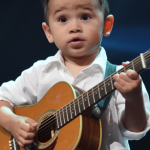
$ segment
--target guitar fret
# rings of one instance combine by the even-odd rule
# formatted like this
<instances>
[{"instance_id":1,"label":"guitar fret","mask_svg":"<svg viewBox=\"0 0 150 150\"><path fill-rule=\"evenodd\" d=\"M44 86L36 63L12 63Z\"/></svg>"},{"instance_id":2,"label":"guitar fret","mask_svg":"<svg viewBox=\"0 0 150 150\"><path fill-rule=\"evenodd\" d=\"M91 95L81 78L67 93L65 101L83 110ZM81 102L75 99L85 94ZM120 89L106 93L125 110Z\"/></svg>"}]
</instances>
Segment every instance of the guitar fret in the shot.
<instances>
[{"instance_id":1,"label":"guitar fret","mask_svg":"<svg viewBox=\"0 0 150 150\"><path fill-rule=\"evenodd\" d=\"M85 108L88 108L89 106L87 98L82 99L84 100ZM87 95L86 94L86 96L87 96Z\"/></svg>"},{"instance_id":2,"label":"guitar fret","mask_svg":"<svg viewBox=\"0 0 150 150\"><path fill-rule=\"evenodd\" d=\"M90 106L89 98L88 95L88 91L87 93L88 105Z\"/></svg>"},{"instance_id":3,"label":"guitar fret","mask_svg":"<svg viewBox=\"0 0 150 150\"><path fill-rule=\"evenodd\" d=\"M132 67L135 72L135 70L134 65L132 60Z\"/></svg>"},{"instance_id":4,"label":"guitar fret","mask_svg":"<svg viewBox=\"0 0 150 150\"><path fill-rule=\"evenodd\" d=\"M83 97L83 96L82 94L82 97L83 107L85 111L85 105Z\"/></svg>"},{"instance_id":5,"label":"guitar fret","mask_svg":"<svg viewBox=\"0 0 150 150\"><path fill-rule=\"evenodd\" d=\"M71 103L70 101L71 107L72 119L75 117L75 113L74 106L74 102L72 101Z\"/></svg>"},{"instance_id":6,"label":"guitar fret","mask_svg":"<svg viewBox=\"0 0 150 150\"><path fill-rule=\"evenodd\" d=\"M142 65L143 68L147 68L146 67L143 54L142 53L140 54Z\"/></svg>"},{"instance_id":7,"label":"guitar fret","mask_svg":"<svg viewBox=\"0 0 150 150\"><path fill-rule=\"evenodd\" d=\"M69 103L70 107L70 108L71 120L73 118L72 115L71 103Z\"/></svg>"},{"instance_id":8,"label":"guitar fret","mask_svg":"<svg viewBox=\"0 0 150 150\"><path fill-rule=\"evenodd\" d=\"M71 120L71 116L70 109L70 104L67 104L67 110L68 114L67 112L68 116L68 121Z\"/></svg>"},{"instance_id":9,"label":"guitar fret","mask_svg":"<svg viewBox=\"0 0 150 150\"><path fill-rule=\"evenodd\" d=\"M64 122L65 125L65 120L64 111L62 107L63 118Z\"/></svg>"},{"instance_id":10,"label":"guitar fret","mask_svg":"<svg viewBox=\"0 0 150 150\"><path fill-rule=\"evenodd\" d=\"M76 114L75 103L73 99L74 107L75 115L76 117Z\"/></svg>"},{"instance_id":11,"label":"guitar fret","mask_svg":"<svg viewBox=\"0 0 150 150\"><path fill-rule=\"evenodd\" d=\"M88 94L89 98L90 106L94 103L93 101L93 97L92 90L90 90Z\"/></svg>"},{"instance_id":12,"label":"guitar fret","mask_svg":"<svg viewBox=\"0 0 150 150\"><path fill-rule=\"evenodd\" d=\"M99 97L101 99L100 91L99 87L99 83L97 86L98 87Z\"/></svg>"},{"instance_id":13,"label":"guitar fret","mask_svg":"<svg viewBox=\"0 0 150 150\"><path fill-rule=\"evenodd\" d=\"M57 123L57 128L59 128L59 120L58 122L59 116L57 115L57 111L56 113L56 117Z\"/></svg>"},{"instance_id":14,"label":"guitar fret","mask_svg":"<svg viewBox=\"0 0 150 150\"><path fill-rule=\"evenodd\" d=\"M126 72L125 66L124 68L124 72Z\"/></svg>"},{"instance_id":15,"label":"guitar fret","mask_svg":"<svg viewBox=\"0 0 150 150\"><path fill-rule=\"evenodd\" d=\"M62 127L62 121L60 111L59 109L60 120L60 124Z\"/></svg>"},{"instance_id":16,"label":"guitar fret","mask_svg":"<svg viewBox=\"0 0 150 150\"><path fill-rule=\"evenodd\" d=\"M94 95L93 88L92 88L93 100L95 104L95 99Z\"/></svg>"},{"instance_id":17,"label":"guitar fret","mask_svg":"<svg viewBox=\"0 0 150 150\"><path fill-rule=\"evenodd\" d=\"M83 105L83 101L81 97L79 99L80 111L82 112L84 110Z\"/></svg>"},{"instance_id":18,"label":"guitar fret","mask_svg":"<svg viewBox=\"0 0 150 150\"><path fill-rule=\"evenodd\" d=\"M104 84L105 94L107 94L106 88L105 79L103 82Z\"/></svg>"},{"instance_id":19,"label":"guitar fret","mask_svg":"<svg viewBox=\"0 0 150 150\"><path fill-rule=\"evenodd\" d=\"M111 92L112 88L111 90L111 83L110 78L107 78L107 81L105 83L107 94L110 92Z\"/></svg>"},{"instance_id":20,"label":"guitar fret","mask_svg":"<svg viewBox=\"0 0 150 150\"><path fill-rule=\"evenodd\" d=\"M67 121L69 121L68 115L67 106L66 107L66 111L67 117Z\"/></svg>"},{"instance_id":21,"label":"guitar fret","mask_svg":"<svg viewBox=\"0 0 150 150\"><path fill-rule=\"evenodd\" d=\"M75 99L74 102L75 103L76 115L74 116L77 116L80 112L79 113L79 109L78 105L79 107L78 99Z\"/></svg>"},{"instance_id":22,"label":"guitar fret","mask_svg":"<svg viewBox=\"0 0 150 150\"><path fill-rule=\"evenodd\" d=\"M81 113L81 111L79 103L79 98L78 101L79 113ZM83 98L83 93L82 96Z\"/></svg>"},{"instance_id":23,"label":"guitar fret","mask_svg":"<svg viewBox=\"0 0 150 150\"><path fill-rule=\"evenodd\" d=\"M114 89L112 81L112 76L110 76L111 83L112 89L113 90Z\"/></svg>"},{"instance_id":24,"label":"guitar fret","mask_svg":"<svg viewBox=\"0 0 150 150\"><path fill-rule=\"evenodd\" d=\"M101 97L103 98L104 95L105 97L105 92L104 85L103 82L100 88Z\"/></svg>"}]
</instances>

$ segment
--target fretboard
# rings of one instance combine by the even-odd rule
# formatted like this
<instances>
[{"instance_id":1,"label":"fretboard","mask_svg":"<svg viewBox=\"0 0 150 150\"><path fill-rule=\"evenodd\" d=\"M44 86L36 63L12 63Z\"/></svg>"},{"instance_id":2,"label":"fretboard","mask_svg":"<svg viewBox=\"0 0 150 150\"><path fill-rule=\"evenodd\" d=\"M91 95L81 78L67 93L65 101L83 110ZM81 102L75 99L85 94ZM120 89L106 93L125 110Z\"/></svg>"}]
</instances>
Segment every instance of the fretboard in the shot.
<instances>
[{"instance_id":1,"label":"fretboard","mask_svg":"<svg viewBox=\"0 0 150 150\"><path fill-rule=\"evenodd\" d=\"M147 53L142 54L129 63L129 64L113 74L108 77L100 83L95 86L86 92L82 94L72 101L65 106L60 109L54 114L56 118L57 129L61 128L63 126L78 116L84 111L88 108L92 106L100 101L116 89L114 85L114 79L112 78L114 74L120 74L121 72L125 72L129 69L135 70L138 74L139 73L145 69L146 69L146 64L145 59L146 61L146 56L150 54L149 50Z\"/></svg>"}]
</instances>

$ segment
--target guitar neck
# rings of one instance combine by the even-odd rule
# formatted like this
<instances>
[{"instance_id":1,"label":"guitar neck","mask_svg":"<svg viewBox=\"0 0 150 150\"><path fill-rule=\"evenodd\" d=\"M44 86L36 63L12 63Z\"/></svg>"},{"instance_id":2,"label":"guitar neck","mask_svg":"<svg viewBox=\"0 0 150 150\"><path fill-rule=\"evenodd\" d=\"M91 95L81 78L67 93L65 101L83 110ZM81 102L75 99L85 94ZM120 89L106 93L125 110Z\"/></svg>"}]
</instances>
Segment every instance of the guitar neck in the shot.
<instances>
[{"instance_id":1,"label":"guitar neck","mask_svg":"<svg viewBox=\"0 0 150 150\"><path fill-rule=\"evenodd\" d=\"M57 128L58 129L60 128L75 118L79 115L84 111L90 107L97 103L107 96L116 89L114 85L115 80L112 78L114 74L120 74L121 72L125 72L129 69L135 70L138 74L139 73L146 69L150 64L150 60L149 56L150 54L150 50L143 54L142 54L133 60L126 66L121 69L108 77L100 83L95 86L72 101L65 106L58 110L54 115L56 116Z\"/></svg>"}]
</instances>

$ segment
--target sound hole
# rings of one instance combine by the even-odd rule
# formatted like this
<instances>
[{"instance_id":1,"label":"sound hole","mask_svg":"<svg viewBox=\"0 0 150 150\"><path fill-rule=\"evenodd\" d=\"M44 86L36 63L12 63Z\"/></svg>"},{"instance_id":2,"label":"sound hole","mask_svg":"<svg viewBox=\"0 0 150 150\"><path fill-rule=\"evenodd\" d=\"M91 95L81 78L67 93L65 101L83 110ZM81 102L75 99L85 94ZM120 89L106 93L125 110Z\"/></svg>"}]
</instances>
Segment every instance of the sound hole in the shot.
<instances>
[{"instance_id":1,"label":"sound hole","mask_svg":"<svg viewBox=\"0 0 150 150\"><path fill-rule=\"evenodd\" d=\"M49 115L51 116L47 116L41 123L38 130L37 136L39 141L42 143L48 142L51 138L53 138L54 135L56 130L56 119L54 115Z\"/></svg>"}]
</instances>

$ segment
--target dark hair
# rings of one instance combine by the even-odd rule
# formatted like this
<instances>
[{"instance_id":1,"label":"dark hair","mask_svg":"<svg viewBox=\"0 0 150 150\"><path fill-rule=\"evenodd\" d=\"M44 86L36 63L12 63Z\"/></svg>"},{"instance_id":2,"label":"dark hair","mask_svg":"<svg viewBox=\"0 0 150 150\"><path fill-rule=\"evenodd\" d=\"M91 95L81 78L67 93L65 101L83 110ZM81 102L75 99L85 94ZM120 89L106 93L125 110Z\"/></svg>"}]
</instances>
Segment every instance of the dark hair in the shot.
<instances>
[{"instance_id":1,"label":"dark hair","mask_svg":"<svg viewBox=\"0 0 150 150\"><path fill-rule=\"evenodd\" d=\"M100 4L100 6L103 6L104 8L104 21L106 19L109 14L109 5L108 0L98 0ZM48 6L48 2L51 0L41 0L43 6L44 12L44 18L46 23L48 24L47 16Z\"/></svg>"}]
</instances>

